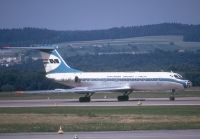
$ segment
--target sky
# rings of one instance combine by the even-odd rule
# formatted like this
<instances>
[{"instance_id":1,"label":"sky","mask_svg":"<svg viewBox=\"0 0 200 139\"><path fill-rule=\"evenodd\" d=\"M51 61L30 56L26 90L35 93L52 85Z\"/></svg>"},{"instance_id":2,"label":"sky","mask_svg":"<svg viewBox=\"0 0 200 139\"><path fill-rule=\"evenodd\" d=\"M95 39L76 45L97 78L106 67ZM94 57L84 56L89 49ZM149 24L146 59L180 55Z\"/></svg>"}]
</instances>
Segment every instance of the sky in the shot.
<instances>
[{"instance_id":1,"label":"sky","mask_svg":"<svg viewBox=\"0 0 200 139\"><path fill-rule=\"evenodd\" d=\"M0 28L16 28L31 27L44 28L56 30L86 30L101 29L105 29L113 27L130 26L134 26L152 24L156 24L166 22L180 23L187 24L200 24L200 0L0 0Z\"/></svg>"}]
</instances>

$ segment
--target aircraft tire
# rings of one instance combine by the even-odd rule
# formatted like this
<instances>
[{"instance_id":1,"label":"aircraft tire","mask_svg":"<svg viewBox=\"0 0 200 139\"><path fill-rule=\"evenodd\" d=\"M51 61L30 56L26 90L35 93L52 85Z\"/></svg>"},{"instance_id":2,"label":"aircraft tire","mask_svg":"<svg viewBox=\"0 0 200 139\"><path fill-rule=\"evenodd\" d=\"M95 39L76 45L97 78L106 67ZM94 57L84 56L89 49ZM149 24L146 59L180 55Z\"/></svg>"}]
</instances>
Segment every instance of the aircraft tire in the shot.
<instances>
[{"instance_id":1,"label":"aircraft tire","mask_svg":"<svg viewBox=\"0 0 200 139\"><path fill-rule=\"evenodd\" d=\"M170 96L169 100L171 101L175 101L175 97L174 96Z\"/></svg>"},{"instance_id":2,"label":"aircraft tire","mask_svg":"<svg viewBox=\"0 0 200 139\"><path fill-rule=\"evenodd\" d=\"M91 100L91 98L89 97L80 97L79 100L79 102L90 102Z\"/></svg>"},{"instance_id":3,"label":"aircraft tire","mask_svg":"<svg viewBox=\"0 0 200 139\"><path fill-rule=\"evenodd\" d=\"M128 101L129 100L129 96L118 96L118 101Z\"/></svg>"}]
</instances>

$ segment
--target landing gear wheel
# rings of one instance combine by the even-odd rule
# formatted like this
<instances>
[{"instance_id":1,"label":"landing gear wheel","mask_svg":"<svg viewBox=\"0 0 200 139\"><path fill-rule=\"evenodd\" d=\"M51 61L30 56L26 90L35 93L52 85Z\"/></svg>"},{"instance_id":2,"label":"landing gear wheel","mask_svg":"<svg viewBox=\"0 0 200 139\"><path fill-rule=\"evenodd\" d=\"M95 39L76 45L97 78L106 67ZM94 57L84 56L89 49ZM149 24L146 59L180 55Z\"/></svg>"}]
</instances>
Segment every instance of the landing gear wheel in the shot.
<instances>
[{"instance_id":1,"label":"landing gear wheel","mask_svg":"<svg viewBox=\"0 0 200 139\"><path fill-rule=\"evenodd\" d=\"M174 101L175 99L175 89L172 89L171 95L170 95L169 99L170 101Z\"/></svg>"},{"instance_id":2,"label":"landing gear wheel","mask_svg":"<svg viewBox=\"0 0 200 139\"><path fill-rule=\"evenodd\" d=\"M91 98L89 97L80 97L79 100L79 102L90 102L91 100Z\"/></svg>"},{"instance_id":3,"label":"landing gear wheel","mask_svg":"<svg viewBox=\"0 0 200 139\"><path fill-rule=\"evenodd\" d=\"M124 96L118 96L118 101L128 101L129 100L129 96L122 95Z\"/></svg>"},{"instance_id":4,"label":"landing gear wheel","mask_svg":"<svg viewBox=\"0 0 200 139\"><path fill-rule=\"evenodd\" d=\"M169 99L170 101L174 101L175 99L175 97L174 96L170 96Z\"/></svg>"}]
</instances>

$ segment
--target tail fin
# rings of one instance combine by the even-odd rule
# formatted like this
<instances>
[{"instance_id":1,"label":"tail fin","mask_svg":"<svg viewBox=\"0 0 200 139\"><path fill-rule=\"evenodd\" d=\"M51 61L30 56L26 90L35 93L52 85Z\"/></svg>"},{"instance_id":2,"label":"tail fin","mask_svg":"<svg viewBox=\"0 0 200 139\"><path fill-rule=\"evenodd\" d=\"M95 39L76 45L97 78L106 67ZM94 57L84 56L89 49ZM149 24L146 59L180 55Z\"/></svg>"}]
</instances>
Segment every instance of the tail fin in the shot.
<instances>
[{"instance_id":1,"label":"tail fin","mask_svg":"<svg viewBox=\"0 0 200 139\"><path fill-rule=\"evenodd\" d=\"M65 61L63 59L58 52L55 47L3 47L3 49L19 49L34 50L38 50L42 53L41 54L43 61L44 67L47 74L50 73L68 73L81 72L81 71L74 69L67 65Z\"/></svg>"},{"instance_id":2,"label":"tail fin","mask_svg":"<svg viewBox=\"0 0 200 139\"><path fill-rule=\"evenodd\" d=\"M67 73L71 72L69 73L75 72L79 72L81 71L72 68L68 65L66 63L60 55L56 49L40 49L40 51L43 61L44 66L46 73L62 73L69 72Z\"/></svg>"}]
</instances>

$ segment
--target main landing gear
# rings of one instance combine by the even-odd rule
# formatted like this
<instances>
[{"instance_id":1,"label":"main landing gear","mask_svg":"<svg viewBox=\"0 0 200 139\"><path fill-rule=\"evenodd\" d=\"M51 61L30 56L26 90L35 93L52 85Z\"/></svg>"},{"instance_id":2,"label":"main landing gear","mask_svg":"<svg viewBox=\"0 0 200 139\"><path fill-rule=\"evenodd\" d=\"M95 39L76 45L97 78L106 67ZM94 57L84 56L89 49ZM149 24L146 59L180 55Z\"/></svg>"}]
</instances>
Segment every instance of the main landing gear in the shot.
<instances>
[{"instance_id":1,"label":"main landing gear","mask_svg":"<svg viewBox=\"0 0 200 139\"><path fill-rule=\"evenodd\" d=\"M172 91L169 98L170 101L174 101L175 99L175 89L172 89Z\"/></svg>"},{"instance_id":2,"label":"main landing gear","mask_svg":"<svg viewBox=\"0 0 200 139\"><path fill-rule=\"evenodd\" d=\"M124 95L118 96L118 101L128 101L129 100L129 96L131 92L132 91L128 91L123 94Z\"/></svg>"},{"instance_id":3,"label":"main landing gear","mask_svg":"<svg viewBox=\"0 0 200 139\"><path fill-rule=\"evenodd\" d=\"M80 97L79 100L79 102L90 102L91 100L91 95L92 97L93 93L87 93L84 97Z\"/></svg>"}]
</instances>

